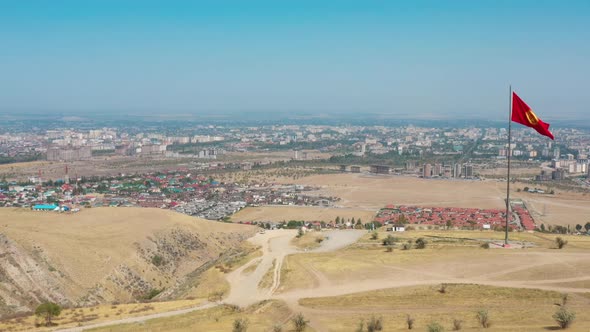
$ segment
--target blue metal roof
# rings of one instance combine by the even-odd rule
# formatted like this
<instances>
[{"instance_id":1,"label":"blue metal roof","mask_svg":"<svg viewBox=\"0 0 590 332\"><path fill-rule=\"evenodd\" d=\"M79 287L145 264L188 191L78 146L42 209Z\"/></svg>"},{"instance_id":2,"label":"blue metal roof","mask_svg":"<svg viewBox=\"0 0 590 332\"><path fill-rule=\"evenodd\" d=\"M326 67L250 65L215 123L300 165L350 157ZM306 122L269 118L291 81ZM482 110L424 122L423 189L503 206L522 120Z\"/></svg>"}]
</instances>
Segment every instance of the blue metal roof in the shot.
<instances>
[{"instance_id":1,"label":"blue metal roof","mask_svg":"<svg viewBox=\"0 0 590 332\"><path fill-rule=\"evenodd\" d=\"M38 204L33 206L34 209L50 209L52 210L59 206L47 204Z\"/></svg>"}]
</instances>

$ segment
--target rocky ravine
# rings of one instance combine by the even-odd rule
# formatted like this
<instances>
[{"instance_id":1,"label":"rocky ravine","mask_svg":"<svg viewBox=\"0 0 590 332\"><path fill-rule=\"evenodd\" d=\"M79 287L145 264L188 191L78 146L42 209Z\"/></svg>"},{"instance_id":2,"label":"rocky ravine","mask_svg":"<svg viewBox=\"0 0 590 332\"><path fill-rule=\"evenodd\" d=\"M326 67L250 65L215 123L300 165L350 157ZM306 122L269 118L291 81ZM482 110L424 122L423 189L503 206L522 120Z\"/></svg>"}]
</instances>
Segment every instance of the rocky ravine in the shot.
<instances>
[{"instance_id":1,"label":"rocky ravine","mask_svg":"<svg viewBox=\"0 0 590 332\"><path fill-rule=\"evenodd\" d=\"M0 234L0 315L33 310L40 302L48 300L68 306L82 306L116 302L132 302L145 298L155 291L162 291L166 294L173 294L175 289L182 286L189 274L208 262L217 258L225 251L235 248L246 238L252 235L252 231L218 232L200 234L194 229L177 226L154 234L133 243L134 251L126 253L129 257L105 275L97 275L95 285L89 289L82 286L64 269L60 269L60 262L53 262L47 252L52 249L36 245L31 249L24 248L4 234ZM76 248L83 260L85 248Z\"/></svg>"}]
</instances>

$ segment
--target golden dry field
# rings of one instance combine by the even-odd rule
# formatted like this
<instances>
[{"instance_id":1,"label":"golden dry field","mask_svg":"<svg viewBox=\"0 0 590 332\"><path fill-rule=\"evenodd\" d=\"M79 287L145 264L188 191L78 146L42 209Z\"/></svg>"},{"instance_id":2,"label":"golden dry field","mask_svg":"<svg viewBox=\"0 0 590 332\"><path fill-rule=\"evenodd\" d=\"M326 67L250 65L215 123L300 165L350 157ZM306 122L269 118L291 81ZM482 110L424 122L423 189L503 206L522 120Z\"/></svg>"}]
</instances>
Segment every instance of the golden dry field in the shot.
<instances>
[{"instance_id":1,"label":"golden dry field","mask_svg":"<svg viewBox=\"0 0 590 332\"><path fill-rule=\"evenodd\" d=\"M276 222L293 220L316 221L322 221L329 222L333 221L338 217L348 219L355 218L357 221L360 217L363 222L371 222L377 211L374 209L347 208L331 208L321 207L299 206L260 206L258 207L248 207L239 211L231 217L232 221L236 222L240 221L244 222L249 221L272 221Z\"/></svg>"},{"instance_id":2,"label":"golden dry field","mask_svg":"<svg viewBox=\"0 0 590 332\"><path fill-rule=\"evenodd\" d=\"M292 314L288 307L283 303L279 301L266 301L240 310L230 306L222 306L190 313L169 318L161 318L150 320L146 322L93 329L90 331L99 332L119 331L124 332L159 331L216 331L223 332L232 331L232 325L236 319L248 319L248 331L272 331L273 326L278 325L282 327L284 331L289 331L292 326L289 320ZM309 329L305 329L306 332L312 331Z\"/></svg>"},{"instance_id":3,"label":"golden dry field","mask_svg":"<svg viewBox=\"0 0 590 332\"><path fill-rule=\"evenodd\" d=\"M217 259L221 254L238 248L241 242L256 232L256 227L243 225L212 222L161 209L123 208L101 208L85 209L77 213L40 212L23 209L3 208L0 212L0 233L3 243L3 254L0 267L9 282L0 284L0 292L6 310L16 305L23 312L22 303L40 298L80 305L135 301L153 290L170 291L183 284L189 274L206 263ZM196 291L195 295L204 296L203 292ZM155 261L156 255L161 260Z\"/></svg>"},{"instance_id":4,"label":"golden dry field","mask_svg":"<svg viewBox=\"0 0 590 332\"><path fill-rule=\"evenodd\" d=\"M457 207L491 209L505 209L506 182L491 180L480 181L460 180L443 180L396 176L386 176L346 173L348 174L327 174L306 176L294 180L290 178L278 177L271 180L284 183L291 183L321 187L318 193L343 199L336 203L339 207L353 209L372 209L376 210L388 204L404 205ZM590 221L590 194L556 190L555 195L517 192L526 185L517 183L511 186L511 199L521 199L525 202L537 224L568 225L584 224Z\"/></svg>"},{"instance_id":5,"label":"golden dry field","mask_svg":"<svg viewBox=\"0 0 590 332\"><path fill-rule=\"evenodd\" d=\"M468 284L448 284L445 289L445 293L441 293L439 285L406 287L350 294L345 296L304 299L300 301L301 306L311 309L323 331L352 331L363 320L367 321L372 317L383 318L383 331L408 331L407 320L408 314L414 321L413 330L425 331L430 323L437 322L447 331L453 330L453 320L461 320L461 331L541 331L557 329L557 325L551 316L560 308L562 294L558 292L530 289L519 289ZM590 327L590 317L584 313L588 308L588 296L584 295L568 295L567 308L576 313L577 317L570 331L587 331ZM491 324L489 328L483 329L475 315L480 310L486 310Z\"/></svg>"}]
</instances>

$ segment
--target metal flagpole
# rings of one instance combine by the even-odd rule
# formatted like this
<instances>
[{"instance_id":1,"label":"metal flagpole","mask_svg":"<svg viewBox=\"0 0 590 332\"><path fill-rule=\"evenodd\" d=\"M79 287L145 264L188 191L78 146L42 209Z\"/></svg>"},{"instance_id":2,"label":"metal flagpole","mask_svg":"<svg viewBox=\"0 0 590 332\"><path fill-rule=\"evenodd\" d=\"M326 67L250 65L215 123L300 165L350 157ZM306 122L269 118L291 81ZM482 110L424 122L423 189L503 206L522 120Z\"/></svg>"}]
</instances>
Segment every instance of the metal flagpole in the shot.
<instances>
[{"instance_id":1,"label":"metal flagpole","mask_svg":"<svg viewBox=\"0 0 590 332\"><path fill-rule=\"evenodd\" d=\"M508 244L508 233L510 210L510 179L511 157L511 125L512 119L511 121L512 109L512 92L511 85L509 85L509 115L508 122L509 126L508 127L508 143L507 156L508 160L507 175L507 185L506 208L506 215L505 236L505 246L509 245Z\"/></svg>"}]
</instances>

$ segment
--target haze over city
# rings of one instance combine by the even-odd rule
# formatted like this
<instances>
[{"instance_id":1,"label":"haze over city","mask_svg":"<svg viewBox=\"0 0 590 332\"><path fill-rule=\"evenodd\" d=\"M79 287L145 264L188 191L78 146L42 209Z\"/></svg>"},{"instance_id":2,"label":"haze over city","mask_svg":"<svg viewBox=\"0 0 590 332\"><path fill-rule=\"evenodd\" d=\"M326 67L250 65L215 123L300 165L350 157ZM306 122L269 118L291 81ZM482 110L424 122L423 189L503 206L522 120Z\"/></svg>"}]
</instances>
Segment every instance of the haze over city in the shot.
<instances>
[{"instance_id":1,"label":"haze over city","mask_svg":"<svg viewBox=\"0 0 590 332\"><path fill-rule=\"evenodd\" d=\"M226 1L4 1L0 0L0 332L134 332L138 331L207 332L548 331L590 331L590 93L590 1L471 0L359 1Z\"/></svg>"},{"instance_id":2,"label":"haze over city","mask_svg":"<svg viewBox=\"0 0 590 332\"><path fill-rule=\"evenodd\" d=\"M420 118L451 118L458 117L505 120L509 82L522 95L533 102L532 107L546 118L575 119L588 113L590 101L586 88L590 82L590 43L590 4L586 1L455 1L415 1L403 3L391 1L165 1L130 2L108 1L53 1L49 2L5 1L0 4L0 113L65 113L82 115L92 113L135 114L244 114L249 112L335 114L367 113Z\"/></svg>"}]
</instances>

